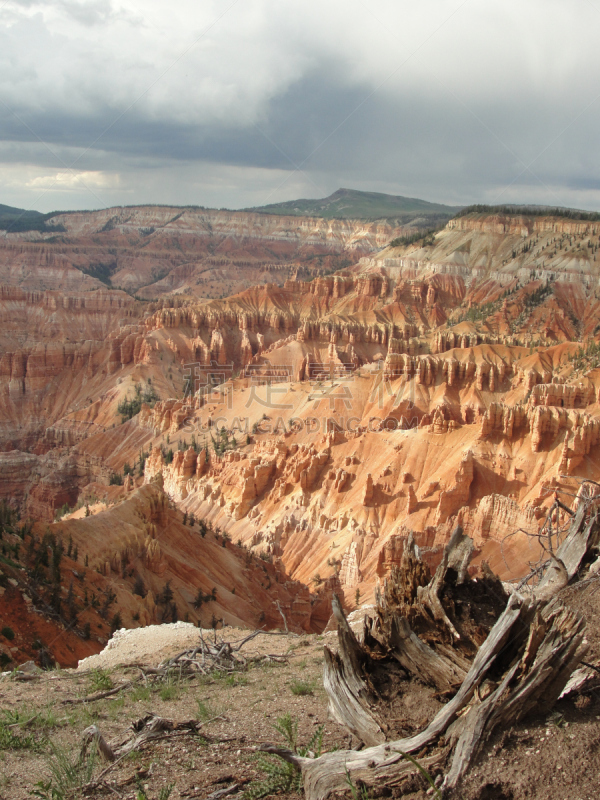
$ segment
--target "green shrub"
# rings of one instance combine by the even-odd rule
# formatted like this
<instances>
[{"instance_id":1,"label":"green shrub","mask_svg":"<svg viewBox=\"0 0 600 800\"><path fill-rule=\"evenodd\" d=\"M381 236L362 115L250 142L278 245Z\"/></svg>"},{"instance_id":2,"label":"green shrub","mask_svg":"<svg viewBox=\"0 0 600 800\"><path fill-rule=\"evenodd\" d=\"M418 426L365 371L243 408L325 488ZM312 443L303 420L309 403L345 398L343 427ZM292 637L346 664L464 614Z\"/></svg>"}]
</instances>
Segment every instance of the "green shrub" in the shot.
<instances>
[{"instance_id":1,"label":"green shrub","mask_svg":"<svg viewBox=\"0 0 600 800\"><path fill-rule=\"evenodd\" d=\"M169 800L175 786L175 783L173 783L162 787L159 791L157 796L157 800ZM136 786L137 784L136 800L150 800L139 777L136 776Z\"/></svg>"},{"instance_id":2,"label":"green shrub","mask_svg":"<svg viewBox=\"0 0 600 800\"><path fill-rule=\"evenodd\" d=\"M125 398L119 403L117 409L122 418L122 423L136 416L141 410L142 402L152 407L159 398L153 386L149 385L142 390L140 385L136 384L133 399Z\"/></svg>"},{"instance_id":3,"label":"green shrub","mask_svg":"<svg viewBox=\"0 0 600 800\"><path fill-rule=\"evenodd\" d=\"M66 503L55 512L55 518L57 522L63 517L71 512L72 510L68 503Z\"/></svg>"},{"instance_id":4,"label":"green shrub","mask_svg":"<svg viewBox=\"0 0 600 800\"><path fill-rule=\"evenodd\" d=\"M86 759L78 749L63 748L51 742L51 754L47 761L51 777L45 781L39 781L31 793L33 797L37 797L43 800L65 800L79 794L80 790L91 782L96 762L96 752L94 747Z\"/></svg>"},{"instance_id":5,"label":"green shrub","mask_svg":"<svg viewBox=\"0 0 600 800\"><path fill-rule=\"evenodd\" d=\"M198 710L196 715L198 719L202 721L205 721L217 715L216 714L213 709L208 704L197 698L196 703L197 701Z\"/></svg>"},{"instance_id":6,"label":"green shrub","mask_svg":"<svg viewBox=\"0 0 600 800\"><path fill-rule=\"evenodd\" d=\"M108 691L115 687L108 670L97 668L92 671L89 680L89 688L90 692L97 692Z\"/></svg>"},{"instance_id":7,"label":"green shrub","mask_svg":"<svg viewBox=\"0 0 600 800\"><path fill-rule=\"evenodd\" d=\"M596 221L600 220L600 214L596 212L586 212L558 207L556 208L532 206L490 205L483 205L479 204L465 207L455 215L455 218L465 216L472 213L487 214L501 214L509 216L544 216L563 217L571 219L589 221Z\"/></svg>"},{"instance_id":8,"label":"green shrub","mask_svg":"<svg viewBox=\"0 0 600 800\"><path fill-rule=\"evenodd\" d=\"M110 624L111 632L115 633L114 632L122 627L122 620L121 616L119 612L116 612L113 617Z\"/></svg>"},{"instance_id":9,"label":"green shrub","mask_svg":"<svg viewBox=\"0 0 600 800\"><path fill-rule=\"evenodd\" d=\"M303 696L312 695L314 691L315 686L314 682L310 681L306 681L299 679L294 679L290 684L290 689L293 694L297 696Z\"/></svg>"},{"instance_id":10,"label":"green shrub","mask_svg":"<svg viewBox=\"0 0 600 800\"><path fill-rule=\"evenodd\" d=\"M14 640L15 636L13 629L8 626L4 626L1 630L0 632L2 636L4 636L7 640L12 641Z\"/></svg>"},{"instance_id":11,"label":"green shrub","mask_svg":"<svg viewBox=\"0 0 600 800\"><path fill-rule=\"evenodd\" d=\"M248 685L248 680L245 675L237 674L231 674L226 676L224 683L227 686L233 687L240 686L244 686Z\"/></svg>"},{"instance_id":12,"label":"green shrub","mask_svg":"<svg viewBox=\"0 0 600 800\"><path fill-rule=\"evenodd\" d=\"M20 724L31 718L32 714L17 710L0 712L0 751L5 750L21 750L25 749L34 750L39 750L43 748L44 740L36 738L32 733L23 730L23 728ZM16 723L17 728L13 727Z\"/></svg>"},{"instance_id":13,"label":"green shrub","mask_svg":"<svg viewBox=\"0 0 600 800\"><path fill-rule=\"evenodd\" d=\"M136 686L130 695L132 702L147 702L150 698L150 688L147 686Z\"/></svg>"},{"instance_id":14,"label":"green shrub","mask_svg":"<svg viewBox=\"0 0 600 800\"><path fill-rule=\"evenodd\" d=\"M398 237L390 241L388 245L390 247L396 247L407 246L411 244L415 244L421 242L423 247L434 245L435 235L442 228L433 228L431 229L418 231L413 234L401 237Z\"/></svg>"},{"instance_id":15,"label":"green shrub","mask_svg":"<svg viewBox=\"0 0 600 800\"><path fill-rule=\"evenodd\" d=\"M298 768L277 756L262 756L258 756L258 766L266 774L266 778L261 781L253 782L245 793L245 797L251 800L264 797L271 794L297 792L301 790L302 782L302 775ZM274 728L282 737L286 745L295 753L301 757L312 757L317 758L321 755L324 729L324 725L320 725L313 734L306 746L298 746L298 721L288 713L279 718Z\"/></svg>"},{"instance_id":16,"label":"green shrub","mask_svg":"<svg viewBox=\"0 0 600 800\"><path fill-rule=\"evenodd\" d=\"M167 684L160 688L159 695L162 701L167 701L174 700L178 699L179 695L179 687L173 684Z\"/></svg>"},{"instance_id":17,"label":"green shrub","mask_svg":"<svg viewBox=\"0 0 600 800\"><path fill-rule=\"evenodd\" d=\"M167 701L178 699L182 688L180 681L171 674L170 673L162 684L159 690L159 695L162 701Z\"/></svg>"}]
</instances>

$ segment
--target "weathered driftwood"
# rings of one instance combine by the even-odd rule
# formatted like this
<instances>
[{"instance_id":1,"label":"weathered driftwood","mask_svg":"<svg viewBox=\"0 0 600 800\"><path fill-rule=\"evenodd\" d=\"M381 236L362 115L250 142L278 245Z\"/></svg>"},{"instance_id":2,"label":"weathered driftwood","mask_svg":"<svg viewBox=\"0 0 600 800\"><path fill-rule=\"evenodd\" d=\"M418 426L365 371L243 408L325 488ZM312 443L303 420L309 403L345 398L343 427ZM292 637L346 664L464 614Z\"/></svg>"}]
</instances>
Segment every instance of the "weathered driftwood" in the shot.
<instances>
[{"instance_id":1,"label":"weathered driftwood","mask_svg":"<svg viewBox=\"0 0 600 800\"><path fill-rule=\"evenodd\" d=\"M105 761L114 762L117 757L111 747L106 741L99 729L95 724L83 730L82 739L81 758L85 758L89 747L93 742L98 750L97 751Z\"/></svg>"},{"instance_id":2,"label":"weathered driftwood","mask_svg":"<svg viewBox=\"0 0 600 800\"><path fill-rule=\"evenodd\" d=\"M236 642L218 641L211 643L205 640L201 632L199 632L200 642L197 646L184 651L154 667L138 664L140 674L137 678L123 682L114 688L83 697L61 701L63 705L75 705L96 702L115 695L124 690L140 684L157 683L176 675L179 680L184 679L189 680L201 675L208 675L212 672L233 672L246 670L250 664L267 661L287 661L287 656L265 654L254 656L245 656L240 652L245 644L261 634L270 635L270 632L258 630Z\"/></svg>"},{"instance_id":3,"label":"weathered driftwood","mask_svg":"<svg viewBox=\"0 0 600 800\"><path fill-rule=\"evenodd\" d=\"M333 719L343 725L362 742L370 746L385 741L385 735L378 721L370 711L360 692L356 692L351 689L351 685L357 683L353 674L347 675L344 665L338 654L331 651L326 646L324 654L325 659L324 668L324 687L329 697L329 712Z\"/></svg>"},{"instance_id":4,"label":"weathered driftwood","mask_svg":"<svg viewBox=\"0 0 600 800\"><path fill-rule=\"evenodd\" d=\"M98 774L93 781L85 786L83 791L85 795L95 794L100 790L107 787L104 780L108 773L113 769L130 753L147 745L163 739L179 736L197 736L202 727L214 720L209 720L203 723L193 720L178 722L160 717L154 714L150 714L132 723L127 737L119 743L111 744L106 741L98 726L92 725L85 729L82 736L82 745L80 755L82 761L86 758L89 750L93 747L103 760L109 762L107 767ZM129 777L120 785L126 785L133 780ZM212 719L224 719L221 717L216 717ZM204 738L212 739L203 734ZM218 741L231 741L222 739Z\"/></svg>"},{"instance_id":5,"label":"weathered driftwood","mask_svg":"<svg viewBox=\"0 0 600 800\"><path fill-rule=\"evenodd\" d=\"M531 565L531 570L519 583L516 588L519 591L530 584L534 585L537 598L546 601L562 588L569 584L581 569L590 566L587 556L593 557L594 551L600 541L600 522L598 518L598 508L600 504L600 494L596 494L596 489L591 492L590 485L600 486L593 481L585 480L581 484L575 504L575 510L570 509L558 499L558 492L554 496L554 502L546 514L545 522L536 533L521 531L527 536L537 539L542 552L538 562ZM561 523L560 510L567 512L569 518ZM508 538L517 532L513 532Z\"/></svg>"},{"instance_id":6,"label":"weathered driftwood","mask_svg":"<svg viewBox=\"0 0 600 800\"><path fill-rule=\"evenodd\" d=\"M112 689L79 698L69 698L61 701L61 705L73 705L84 704L98 701L115 695L123 690L141 682L142 676L134 681L127 681Z\"/></svg>"},{"instance_id":7,"label":"weathered driftwood","mask_svg":"<svg viewBox=\"0 0 600 800\"><path fill-rule=\"evenodd\" d=\"M573 693L585 692L600 688L600 663L596 664L590 664L582 660L581 665L571 676L567 684L560 695L561 699Z\"/></svg>"},{"instance_id":8,"label":"weathered driftwood","mask_svg":"<svg viewBox=\"0 0 600 800\"><path fill-rule=\"evenodd\" d=\"M127 737L118 744L109 744L106 740L97 726L93 725L85 729L82 736L82 743L81 756L84 758L90 746L93 742L103 759L110 762L115 762L131 752L154 740L166 738L178 735L196 735L202 727L218 717L203 723L196 720L192 720L177 722L154 714L150 714L133 723Z\"/></svg>"},{"instance_id":9,"label":"weathered driftwood","mask_svg":"<svg viewBox=\"0 0 600 800\"><path fill-rule=\"evenodd\" d=\"M163 676L174 670L181 675L202 674L206 675L212 671L233 672L246 669L251 663L270 661L284 661L288 658L283 655L265 654L254 656L245 656L240 652L244 645L259 635L276 635L297 636L292 634L259 630L255 631L237 642L218 641L215 630L215 639L212 643L205 639L201 631L199 631L200 643L194 647L181 652L175 656L161 663L155 673Z\"/></svg>"},{"instance_id":10,"label":"weathered driftwood","mask_svg":"<svg viewBox=\"0 0 600 800\"><path fill-rule=\"evenodd\" d=\"M383 596L378 597L378 614L375 620L369 618L365 620L364 640L365 644L390 655L409 673L444 692L459 685L465 677L471 662L463 658L451 646L457 635L456 629L445 613L434 610L441 606L439 598L449 568L454 569L457 576L463 576L465 558L471 557L472 545L464 547L462 533L458 527L453 539L460 547L461 553L455 560L449 561L450 547L444 555L444 561L431 581L428 566L421 561L412 537L408 540L401 568L393 574L393 580L387 582ZM414 632L409 621L415 622L421 629L443 627L448 631L447 642L450 648L438 641L435 650Z\"/></svg>"},{"instance_id":11,"label":"weathered driftwood","mask_svg":"<svg viewBox=\"0 0 600 800\"><path fill-rule=\"evenodd\" d=\"M581 503L571 521L568 534L556 553L556 558L564 568L569 581L575 576L587 554L600 542L600 521L596 514L591 514L589 520L585 523L585 516L586 508L585 504ZM547 573L539 581L538 588L542 588L552 581L552 576Z\"/></svg>"},{"instance_id":12,"label":"weathered driftwood","mask_svg":"<svg viewBox=\"0 0 600 800\"><path fill-rule=\"evenodd\" d=\"M332 600L333 613L338 624L339 653L332 652L328 647L324 648L325 663L324 668L324 685L329 697L329 712L334 719L347 727L349 731L365 744L372 745L385 741L385 735L379 722L370 709L376 698L371 687L367 682L363 666L365 655L341 608L338 597L334 596Z\"/></svg>"},{"instance_id":13,"label":"weathered driftwood","mask_svg":"<svg viewBox=\"0 0 600 800\"><path fill-rule=\"evenodd\" d=\"M343 791L348 789L348 776L354 783L363 782L371 786L380 786L393 787L401 784L416 772L414 765L405 759L402 751L398 747L397 741L360 751L336 751L316 759L302 758L291 750L271 745L261 745L260 751L277 755L300 769L303 773L305 797L310 798L325 798L335 791ZM419 759L419 763L426 769L431 771L442 765L445 759L445 754L440 752Z\"/></svg>"},{"instance_id":14,"label":"weathered driftwood","mask_svg":"<svg viewBox=\"0 0 600 800\"><path fill-rule=\"evenodd\" d=\"M559 697L585 654L584 622L555 597L559 590L578 573L600 538L598 519L594 513L586 522L586 507L580 506L572 517L568 534L551 562L561 567L542 579L535 593L525 595L515 592L506 599L500 584L488 571L476 581L469 579L468 568L473 549L472 542L457 528L432 579L411 540L407 544L402 564L379 596L375 618L364 621L364 643L360 643L348 625L338 601L333 604L338 625L338 653L325 648L324 682L333 716L365 744L366 749L329 752L316 759L302 758L289 751L268 745L260 749L279 755L302 770L306 800L321 800L348 787L348 777L371 786L398 786L417 770L403 755L419 753L419 762L428 769L445 769L443 791L449 793L458 785L486 738L498 726L508 727L533 710L545 713ZM385 723L379 677L391 669L406 680L426 684L453 695L422 731L409 737L387 741L389 730ZM486 629L483 612L493 617ZM470 610L479 621L467 619ZM472 610L468 600L471 593L474 599Z\"/></svg>"},{"instance_id":15,"label":"weathered driftwood","mask_svg":"<svg viewBox=\"0 0 600 800\"><path fill-rule=\"evenodd\" d=\"M204 800L219 800L223 797L232 797L232 795L242 797L243 795L241 793L237 794L241 784L235 783L228 787L221 789L217 790L206 796Z\"/></svg>"},{"instance_id":16,"label":"weathered driftwood","mask_svg":"<svg viewBox=\"0 0 600 800\"><path fill-rule=\"evenodd\" d=\"M200 642L197 646L183 651L155 667L140 664L136 666L140 673L137 678L123 682L112 689L77 698L71 698L61 701L63 705L75 705L96 702L115 695L124 690L143 683L146 685L159 683L174 676L179 680L183 679L191 680L198 676L208 675L212 672L233 672L246 670L250 664L273 661L287 661L287 655L265 654L253 656L245 656L240 652L244 645L259 635L283 635L279 633L257 630L237 642L218 641L215 634L214 644L205 640L200 630L199 632Z\"/></svg>"},{"instance_id":17,"label":"weathered driftwood","mask_svg":"<svg viewBox=\"0 0 600 800\"><path fill-rule=\"evenodd\" d=\"M346 784L347 771L355 779L374 785L386 784L398 770L405 776L414 772L414 766L406 764L402 754L418 752L439 738L471 699L499 653L506 643L521 612L522 600L516 596L512 596L506 609L477 655L469 672L458 692L440 711L425 730L413 737L382 744L359 751L339 751L326 754L317 759L304 759L292 761L302 768L306 796L310 800L326 797L334 791L341 790ZM438 756L435 763L442 761Z\"/></svg>"},{"instance_id":18,"label":"weathered driftwood","mask_svg":"<svg viewBox=\"0 0 600 800\"><path fill-rule=\"evenodd\" d=\"M473 543L471 539L464 535L461 527L457 526L453 533L450 541L443 554L442 562L436 571L432 581L425 587L418 586L417 597L422 605L430 610L434 620L445 625L456 639L461 639L460 635L448 617L441 602L440 595L445 583L449 569L455 570L457 577L457 584L464 583L468 568L473 552Z\"/></svg>"},{"instance_id":19,"label":"weathered driftwood","mask_svg":"<svg viewBox=\"0 0 600 800\"><path fill-rule=\"evenodd\" d=\"M482 703L467 714L454 753L451 768L444 781L444 789L454 788L465 773L482 742L485 732L488 736L497 725L507 727L517 722L535 708L540 714L548 711L557 700L567 683L571 674L584 656L587 647L583 642L584 622L557 601L553 601L544 608L537 607L530 629L528 639L521 661L516 660L505 674L498 688Z\"/></svg>"},{"instance_id":20,"label":"weathered driftwood","mask_svg":"<svg viewBox=\"0 0 600 800\"><path fill-rule=\"evenodd\" d=\"M466 676L466 670L450 658L434 650L428 646L413 632L405 619L400 617L395 617L392 622L389 640L390 652L407 671L413 675L436 687L439 691L446 691L453 686L459 686Z\"/></svg>"}]
</instances>

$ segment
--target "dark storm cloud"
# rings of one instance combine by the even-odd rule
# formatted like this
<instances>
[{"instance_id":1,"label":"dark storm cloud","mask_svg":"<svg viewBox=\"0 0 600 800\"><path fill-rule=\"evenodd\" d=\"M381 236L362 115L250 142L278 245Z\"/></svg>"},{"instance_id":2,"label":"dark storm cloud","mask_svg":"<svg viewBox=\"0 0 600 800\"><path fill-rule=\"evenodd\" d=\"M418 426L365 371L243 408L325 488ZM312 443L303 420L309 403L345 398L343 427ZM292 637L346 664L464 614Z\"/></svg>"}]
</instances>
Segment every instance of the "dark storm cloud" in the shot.
<instances>
[{"instance_id":1,"label":"dark storm cloud","mask_svg":"<svg viewBox=\"0 0 600 800\"><path fill-rule=\"evenodd\" d=\"M200 5L185 0L167 9L158 1L118 0L12 0L0 10L0 167L6 189L0 202L44 190L42 203L90 204L72 173L83 170L110 202L156 202L192 194L198 203L237 206L294 196L299 190L314 197L343 185L405 194L449 202L531 201L600 207L600 161L596 146L600 115L600 88L595 32L600 26L600 12L588 3L555 0L482 4L436 0L421 5L375 0L368 5L337 0L324 4L308 0L301 6L266 0L208 0Z\"/></svg>"}]
</instances>

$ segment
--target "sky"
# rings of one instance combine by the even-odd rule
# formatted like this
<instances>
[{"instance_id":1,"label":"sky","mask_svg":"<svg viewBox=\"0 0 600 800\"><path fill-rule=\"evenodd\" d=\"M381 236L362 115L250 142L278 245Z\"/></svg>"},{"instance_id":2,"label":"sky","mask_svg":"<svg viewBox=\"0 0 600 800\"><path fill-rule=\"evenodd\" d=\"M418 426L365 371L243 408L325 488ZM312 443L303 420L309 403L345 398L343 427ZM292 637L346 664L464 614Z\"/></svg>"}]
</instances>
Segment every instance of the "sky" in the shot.
<instances>
[{"instance_id":1,"label":"sky","mask_svg":"<svg viewBox=\"0 0 600 800\"><path fill-rule=\"evenodd\" d=\"M40 0L0 0L0 203L45 211L150 203L240 208L305 197L324 197L341 187L404 195L454 205L476 203L537 203L600 210L600 0L349 0Z\"/></svg>"}]
</instances>

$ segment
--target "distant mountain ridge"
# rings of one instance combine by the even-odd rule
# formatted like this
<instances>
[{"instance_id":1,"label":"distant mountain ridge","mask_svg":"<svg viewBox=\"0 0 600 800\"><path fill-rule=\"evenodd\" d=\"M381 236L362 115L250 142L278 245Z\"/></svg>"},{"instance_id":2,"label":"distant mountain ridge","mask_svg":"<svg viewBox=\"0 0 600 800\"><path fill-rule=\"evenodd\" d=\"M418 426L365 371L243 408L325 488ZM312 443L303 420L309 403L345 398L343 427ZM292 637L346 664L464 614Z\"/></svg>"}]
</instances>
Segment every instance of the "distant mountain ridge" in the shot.
<instances>
[{"instance_id":1,"label":"distant mountain ridge","mask_svg":"<svg viewBox=\"0 0 600 800\"><path fill-rule=\"evenodd\" d=\"M328 197L320 199L301 199L251 208L238 209L242 211L280 216L302 216L329 219L359 220L369 221L384 220L396 225L409 225L418 229L429 229L443 226L462 209L462 206L449 206L413 198L341 188ZM31 230L45 232L58 229L49 227L45 222L52 217L59 217L67 212L58 211L46 214L12 207L0 204L0 229L12 232L21 232ZM156 204L137 204L126 208L156 207ZM191 206L160 206L180 209L191 208ZM198 206L193 208L205 208L204 206Z\"/></svg>"},{"instance_id":2,"label":"distant mountain ridge","mask_svg":"<svg viewBox=\"0 0 600 800\"><path fill-rule=\"evenodd\" d=\"M418 219L432 218L440 221L449 219L461 210L462 206L449 206L413 198L341 188L328 197L320 199L301 199L251 208L242 209L258 213L299 216L311 216L329 219L363 219L367 220L384 219L398 219L406 223Z\"/></svg>"},{"instance_id":3,"label":"distant mountain ridge","mask_svg":"<svg viewBox=\"0 0 600 800\"><path fill-rule=\"evenodd\" d=\"M61 226L56 226L52 227L46 225L46 220L55 214L43 214L34 210L28 210L0 204L0 230L11 232L21 232L33 230L44 232L54 232L65 229Z\"/></svg>"},{"instance_id":4,"label":"distant mountain ridge","mask_svg":"<svg viewBox=\"0 0 600 800\"><path fill-rule=\"evenodd\" d=\"M325 198L315 199L300 199L254 207L243 208L238 211L276 216L312 217L328 220L384 221L392 225L408 227L417 233L443 227L452 218L475 214L502 214L510 216L553 216L594 221L600 220L600 213L565 207L555 207L532 204L524 204L451 206L415 198L341 188ZM38 231L44 233L60 233L66 230L61 222L48 224L49 220L73 213L82 214L99 213L90 210L41 212L13 207L0 203L0 230L11 233ZM201 205L176 205L150 203L118 206L122 209L166 208L183 211L188 210L218 211Z\"/></svg>"}]
</instances>

